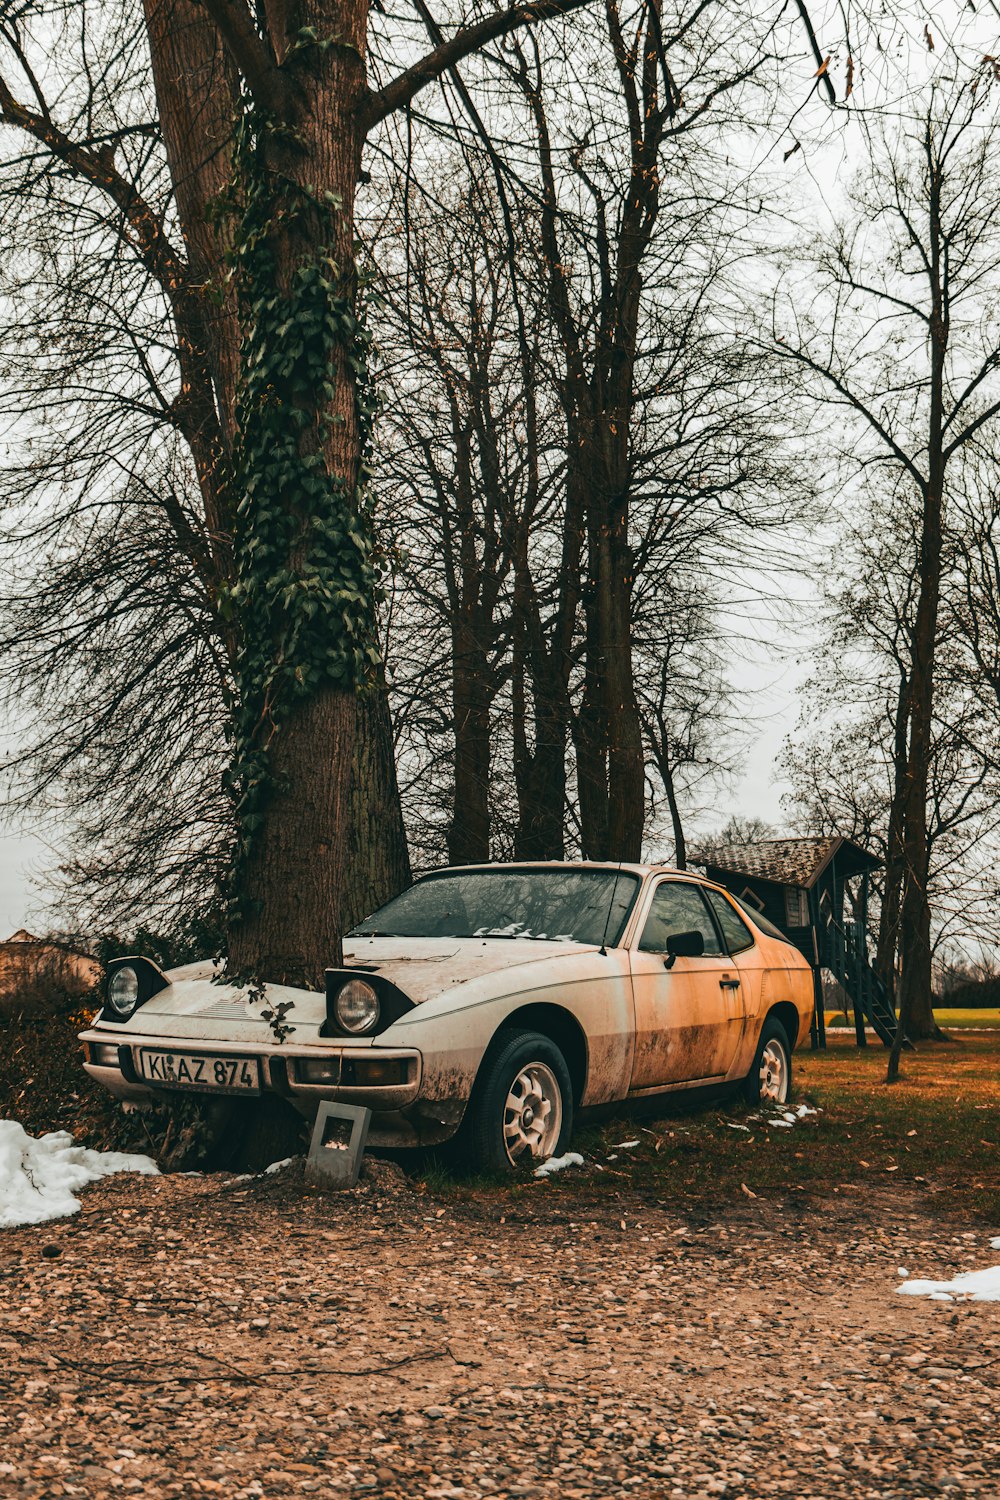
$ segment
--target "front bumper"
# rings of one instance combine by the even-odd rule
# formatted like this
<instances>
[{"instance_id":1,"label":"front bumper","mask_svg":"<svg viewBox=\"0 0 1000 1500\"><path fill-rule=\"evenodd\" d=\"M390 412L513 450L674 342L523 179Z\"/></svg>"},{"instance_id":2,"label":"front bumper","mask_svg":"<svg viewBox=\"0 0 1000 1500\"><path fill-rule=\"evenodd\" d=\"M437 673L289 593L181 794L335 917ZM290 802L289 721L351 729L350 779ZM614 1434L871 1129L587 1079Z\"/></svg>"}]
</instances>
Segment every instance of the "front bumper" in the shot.
<instances>
[{"instance_id":1,"label":"front bumper","mask_svg":"<svg viewBox=\"0 0 1000 1500\"><path fill-rule=\"evenodd\" d=\"M232 1058L245 1056L260 1063L261 1091L285 1097L306 1116L313 1116L320 1102L326 1100L364 1106L382 1117L401 1116L393 1135L405 1134L414 1145L422 1141L426 1133L405 1119L420 1096L422 1057L416 1049L342 1045L304 1046L269 1046L248 1042L225 1042L217 1038L203 1044L191 1038L170 1038L123 1034L104 1028L93 1028L79 1034L84 1047L84 1071L113 1094L126 1101L143 1102L169 1091L233 1096L232 1091L208 1086L178 1089L143 1077L139 1064L140 1050ZM324 1072L322 1082L309 1079L319 1068ZM368 1132L374 1144L380 1131ZM405 1144L400 1139L384 1144ZM379 1074L392 1081L379 1082Z\"/></svg>"}]
</instances>

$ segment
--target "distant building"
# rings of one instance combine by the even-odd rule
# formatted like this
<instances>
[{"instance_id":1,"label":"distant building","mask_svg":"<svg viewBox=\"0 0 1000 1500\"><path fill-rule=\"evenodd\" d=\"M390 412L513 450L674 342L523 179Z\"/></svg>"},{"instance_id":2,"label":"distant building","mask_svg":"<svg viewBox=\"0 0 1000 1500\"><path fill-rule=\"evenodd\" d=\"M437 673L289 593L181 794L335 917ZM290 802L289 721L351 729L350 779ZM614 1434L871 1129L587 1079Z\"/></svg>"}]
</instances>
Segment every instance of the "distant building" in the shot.
<instances>
[{"instance_id":1,"label":"distant building","mask_svg":"<svg viewBox=\"0 0 1000 1500\"><path fill-rule=\"evenodd\" d=\"M73 992L87 990L98 980L102 972L102 966L96 959L56 940L36 937L22 928L0 944L0 996L19 991L47 989Z\"/></svg>"}]
</instances>

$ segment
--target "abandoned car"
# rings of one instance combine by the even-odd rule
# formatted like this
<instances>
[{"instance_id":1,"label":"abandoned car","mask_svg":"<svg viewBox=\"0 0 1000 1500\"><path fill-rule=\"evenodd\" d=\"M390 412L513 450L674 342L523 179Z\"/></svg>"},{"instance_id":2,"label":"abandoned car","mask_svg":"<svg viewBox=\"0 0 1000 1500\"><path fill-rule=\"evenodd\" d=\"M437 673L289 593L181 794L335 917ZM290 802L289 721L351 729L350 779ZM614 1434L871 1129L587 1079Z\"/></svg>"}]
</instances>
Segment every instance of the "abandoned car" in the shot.
<instances>
[{"instance_id":1,"label":"abandoned car","mask_svg":"<svg viewBox=\"0 0 1000 1500\"><path fill-rule=\"evenodd\" d=\"M792 1049L807 1035L813 1006L812 971L801 954L781 933L719 886L691 874L653 865L552 864L489 865L442 870L425 876L353 930L344 943L344 967L327 971L326 993L267 985L265 1005L249 991L219 981L210 962L163 972L147 958L118 959L108 966L103 1009L83 1036L86 1071L124 1100L140 1101L170 1091L240 1096L282 1095L308 1118L324 1099L371 1108L370 1144L389 1147L438 1145L455 1138L463 1156L478 1167L510 1171L564 1152L579 1112L691 1088L737 1082L751 1102L779 1105L789 1097ZM284 1008L285 1037L261 1014Z\"/></svg>"}]
</instances>

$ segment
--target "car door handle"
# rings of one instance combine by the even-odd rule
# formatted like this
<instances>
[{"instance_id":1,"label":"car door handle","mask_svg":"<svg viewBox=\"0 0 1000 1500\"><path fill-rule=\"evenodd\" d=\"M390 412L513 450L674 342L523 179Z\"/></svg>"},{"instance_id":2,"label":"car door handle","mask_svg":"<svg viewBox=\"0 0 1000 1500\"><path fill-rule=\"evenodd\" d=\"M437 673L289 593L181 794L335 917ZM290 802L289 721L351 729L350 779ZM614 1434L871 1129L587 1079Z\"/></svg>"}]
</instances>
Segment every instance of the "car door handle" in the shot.
<instances>
[{"instance_id":1,"label":"car door handle","mask_svg":"<svg viewBox=\"0 0 1000 1500\"><path fill-rule=\"evenodd\" d=\"M720 988L734 990L740 988L740 980L726 977L719 981Z\"/></svg>"}]
</instances>

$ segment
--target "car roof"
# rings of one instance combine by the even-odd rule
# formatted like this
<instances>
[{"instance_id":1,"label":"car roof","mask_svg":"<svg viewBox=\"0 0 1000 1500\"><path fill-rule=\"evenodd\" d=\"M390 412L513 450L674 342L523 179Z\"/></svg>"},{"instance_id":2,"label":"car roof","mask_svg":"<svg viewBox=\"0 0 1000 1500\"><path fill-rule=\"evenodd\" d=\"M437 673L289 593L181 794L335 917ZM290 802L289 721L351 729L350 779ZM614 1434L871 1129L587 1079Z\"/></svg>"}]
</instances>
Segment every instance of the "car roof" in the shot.
<instances>
[{"instance_id":1,"label":"car roof","mask_svg":"<svg viewBox=\"0 0 1000 1500\"><path fill-rule=\"evenodd\" d=\"M705 878L693 872L662 864L607 861L565 861L525 860L521 861L497 861L437 867L421 872L422 875L453 873L467 873L471 871L552 869L557 870L599 870L613 873L626 872L642 877L652 873L667 873L693 877L701 881Z\"/></svg>"}]
</instances>

